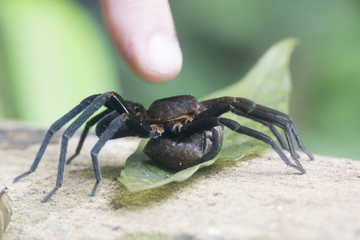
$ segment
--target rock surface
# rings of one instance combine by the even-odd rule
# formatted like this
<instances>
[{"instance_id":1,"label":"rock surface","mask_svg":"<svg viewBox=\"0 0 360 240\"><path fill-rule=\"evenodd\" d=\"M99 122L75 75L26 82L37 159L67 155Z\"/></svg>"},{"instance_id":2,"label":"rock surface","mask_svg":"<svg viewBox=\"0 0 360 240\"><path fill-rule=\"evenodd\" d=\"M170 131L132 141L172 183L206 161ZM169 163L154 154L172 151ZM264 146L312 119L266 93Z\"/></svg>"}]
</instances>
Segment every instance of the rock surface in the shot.
<instances>
[{"instance_id":1,"label":"rock surface","mask_svg":"<svg viewBox=\"0 0 360 240\"><path fill-rule=\"evenodd\" d=\"M263 155L251 160L213 166L203 169L185 182L172 184L152 190L131 194L115 179L118 175L125 160L135 149L139 139L123 139L109 142L100 153L100 161L103 178L95 197L90 197L89 193L95 181L89 153L97 138L93 136L86 140L82 153L66 168L63 186L47 203L41 203L41 199L55 186L59 149L59 145L56 140L49 146L36 172L14 184L11 179L29 169L40 144L34 142L33 138L38 136L38 131L34 131L12 126L9 135L9 124L2 124L2 137L0 147L0 188L6 185L14 206L14 214L3 239L174 239L360 239L360 161L317 156L315 161L309 161L303 154L301 161L308 174L300 175L294 170L286 166L272 150L267 150ZM75 150L78 135L69 143L69 154Z\"/></svg>"}]
</instances>

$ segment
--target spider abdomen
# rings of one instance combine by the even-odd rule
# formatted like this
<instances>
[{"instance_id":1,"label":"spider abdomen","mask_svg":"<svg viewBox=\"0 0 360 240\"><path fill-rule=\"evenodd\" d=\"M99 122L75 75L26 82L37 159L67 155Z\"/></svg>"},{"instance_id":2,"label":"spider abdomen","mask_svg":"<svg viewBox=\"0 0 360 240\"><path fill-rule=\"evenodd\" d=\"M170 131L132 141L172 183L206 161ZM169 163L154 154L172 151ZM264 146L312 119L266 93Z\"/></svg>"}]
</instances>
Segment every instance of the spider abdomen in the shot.
<instances>
[{"instance_id":1,"label":"spider abdomen","mask_svg":"<svg viewBox=\"0 0 360 240\"><path fill-rule=\"evenodd\" d=\"M223 126L217 126L211 129L203 131L184 137L179 136L171 137L163 137L155 139L150 139L143 151L147 155L153 160L164 166L174 170L184 169L190 167L211 159L217 155L221 148L223 140Z\"/></svg>"}]
</instances>

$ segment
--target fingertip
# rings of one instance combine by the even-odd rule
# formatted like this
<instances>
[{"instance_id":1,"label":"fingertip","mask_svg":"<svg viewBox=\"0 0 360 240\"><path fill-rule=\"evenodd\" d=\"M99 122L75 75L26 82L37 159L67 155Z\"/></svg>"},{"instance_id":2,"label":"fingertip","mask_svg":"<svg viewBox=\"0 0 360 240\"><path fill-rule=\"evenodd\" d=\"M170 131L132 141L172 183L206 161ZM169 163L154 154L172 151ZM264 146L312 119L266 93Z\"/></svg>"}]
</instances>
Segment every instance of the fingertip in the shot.
<instances>
[{"instance_id":1,"label":"fingertip","mask_svg":"<svg viewBox=\"0 0 360 240\"><path fill-rule=\"evenodd\" d=\"M102 0L104 16L111 36L116 46L128 64L133 68L136 73L146 81L153 83L163 83L169 81L178 75L182 66L182 53L176 35L169 4L167 0L139 0L135 1L123 0Z\"/></svg>"},{"instance_id":2,"label":"fingertip","mask_svg":"<svg viewBox=\"0 0 360 240\"><path fill-rule=\"evenodd\" d=\"M157 33L152 35L151 35L147 42L146 48L144 50L144 54L139 60L139 71L142 76L148 81L154 83L162 83L167 82L176 77L179 73L181 69L182 65L182 53L178 42L176 38L162 33Z\"/></svg>"}]
</instances>

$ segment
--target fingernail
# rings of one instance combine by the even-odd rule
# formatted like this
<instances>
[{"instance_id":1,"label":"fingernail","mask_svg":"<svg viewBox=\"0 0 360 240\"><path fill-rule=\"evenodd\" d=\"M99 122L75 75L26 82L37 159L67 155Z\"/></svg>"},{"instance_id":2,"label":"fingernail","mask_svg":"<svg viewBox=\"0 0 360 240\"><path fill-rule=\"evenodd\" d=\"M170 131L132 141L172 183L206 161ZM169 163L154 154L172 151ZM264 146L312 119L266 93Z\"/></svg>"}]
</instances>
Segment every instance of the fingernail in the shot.
<instances>
[{"instance_id":1,"label":"fingernail","mask_svg":"<svg viewBox=\"0 0 360 240\"><path fill-rule=\"evenodd\" d=\"M174 39L164 34L154 34L150 39L148 45L147 52L145 60L145 68L149 71L161 75L167 75L176 73L177 74L180 70L182 63L182 54L178 42Z\"/></svg>"}]
</instances>

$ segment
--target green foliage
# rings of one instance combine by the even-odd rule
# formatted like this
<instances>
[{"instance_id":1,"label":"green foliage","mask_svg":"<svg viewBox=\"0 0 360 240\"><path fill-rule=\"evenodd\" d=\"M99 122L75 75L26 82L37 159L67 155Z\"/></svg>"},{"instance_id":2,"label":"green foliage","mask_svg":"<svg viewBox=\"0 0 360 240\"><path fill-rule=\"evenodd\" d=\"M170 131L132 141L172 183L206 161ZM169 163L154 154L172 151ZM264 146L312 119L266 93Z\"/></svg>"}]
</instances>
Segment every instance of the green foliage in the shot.
<instances>
[{"instance_id":1,"label":"green foliage","mask_svg":"<svg viewBox=\"0 0 360 240\"><path fill-rule=\"evenodd\" d=\"M277 44L268 51L245 77L245 78L228 87L209 95L207 98L211 98L225 96L240 96L252 99L257 102L282 111L287 111L289 99L291 81L288 67L290 55L296 43L295 39L286 39ZM147 141L143 140L134 154L127 160L125 168L121 173L118 179L121 182L128 188L130 192L135 192L161 186L171 182L177 182L185 180L192 176L195 172L220 160L237 160L241 159L246 155L257 153L264 149L266 145L256 140L229 130L225 130L224 143L221 152L213 159L189 168L176 172L176 173L162 168L153 163L142 151ZM261 131L270 134L269 128L261 127L255 122L242 118L233 114L228 114L227 117L241 122L245 125L251 128L261 129Z\"/></svg>"},{"instance_id":2,"label":"green foliage","mask_svg":"<svg viewBox=\"0 0 360 240\"><path fill-rule=\"evenodd\" d=\"M109 50L104 43L103 34L89 14L74 1L58 0L29 0L25 1L17 0L0 1L0 108L0 112L10 117L25 119L43 123L48 123L67 111L82 99L89 95L110 90L116 90L117 70L112 60L113 58Z\"/></svg>"}]
</instances>

